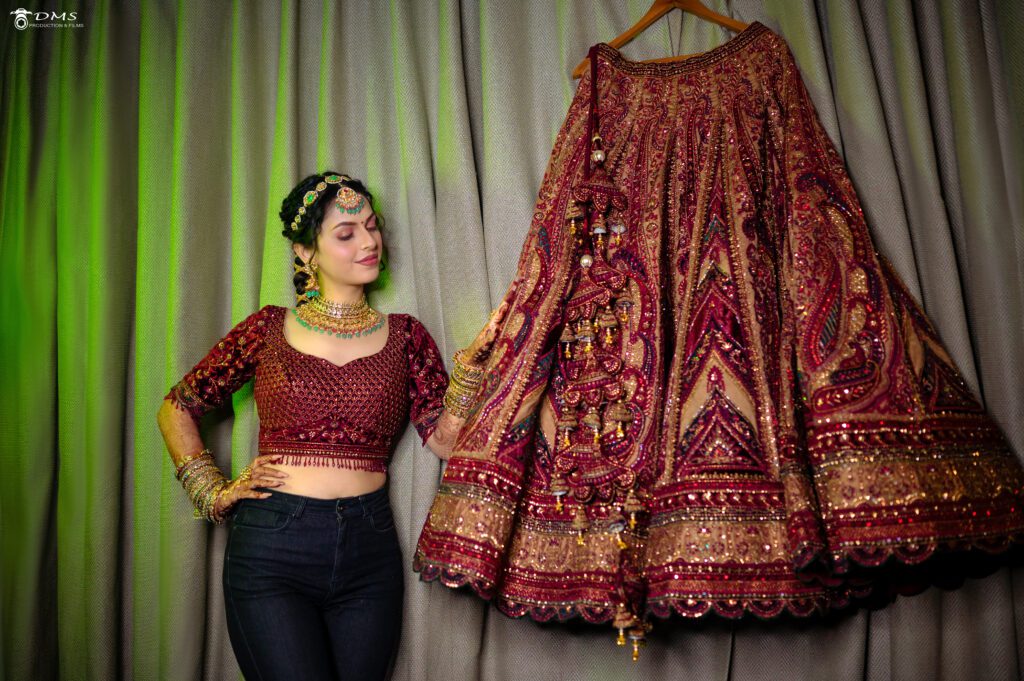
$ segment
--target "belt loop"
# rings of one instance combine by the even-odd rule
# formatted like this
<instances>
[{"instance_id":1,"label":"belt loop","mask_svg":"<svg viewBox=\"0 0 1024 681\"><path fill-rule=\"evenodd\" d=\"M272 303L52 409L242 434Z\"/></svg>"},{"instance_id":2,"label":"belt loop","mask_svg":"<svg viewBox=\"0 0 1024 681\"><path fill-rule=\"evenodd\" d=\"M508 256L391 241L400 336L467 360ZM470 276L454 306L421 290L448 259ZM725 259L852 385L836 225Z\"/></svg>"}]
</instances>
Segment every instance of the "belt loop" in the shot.
<instances>
[{"instance_id":1,"label":"belt loop","mask_svg":"<svg viewBox=\"0 0 1024 681\"><path fill-rule=\"evenodd\" d=\"M300 495L300 497L292 512L292 516L297 518L302 516L306 503L306 497Z\"/></svg>"}]
</instances>

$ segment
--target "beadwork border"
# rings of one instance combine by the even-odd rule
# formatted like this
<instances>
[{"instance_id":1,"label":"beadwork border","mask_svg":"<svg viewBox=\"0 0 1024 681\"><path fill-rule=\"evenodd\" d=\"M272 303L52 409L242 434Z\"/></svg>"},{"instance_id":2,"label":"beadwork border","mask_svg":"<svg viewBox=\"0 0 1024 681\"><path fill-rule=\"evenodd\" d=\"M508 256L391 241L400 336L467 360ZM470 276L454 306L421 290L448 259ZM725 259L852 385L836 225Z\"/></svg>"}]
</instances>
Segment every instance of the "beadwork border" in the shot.
<instances>
[{"instance_id":1,"label":"beadwork border","mask_svg":"<svg viewBox=\"0 0 1024 681\"><path fill-rule=\"evenodd\" d=\"M653 76L671 76L701 69L735 53L749 44L758 37L771 32L767 26L755 21L723 44L679 62L644 62L630 60L624 57L618 49L607 43L597 43L596 48L597 54L601 55L617 70L634 75Z\"/></svg>"}]
</instances>

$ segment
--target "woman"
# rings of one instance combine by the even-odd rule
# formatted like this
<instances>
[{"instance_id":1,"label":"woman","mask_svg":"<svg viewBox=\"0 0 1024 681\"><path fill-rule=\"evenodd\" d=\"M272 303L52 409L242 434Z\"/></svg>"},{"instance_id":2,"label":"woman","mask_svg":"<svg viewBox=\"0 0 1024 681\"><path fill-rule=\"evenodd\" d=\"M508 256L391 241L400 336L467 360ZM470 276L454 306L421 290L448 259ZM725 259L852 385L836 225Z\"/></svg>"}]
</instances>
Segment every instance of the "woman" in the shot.
<instances>
[{"instance_id":1,"label":"woman","mask_svg":"<svg viewBox=\"0 0 1024 681\"><path fill-rule=\"evenodd\" d=\"M295 254L297 305L293 310L269 304L239 323L168 393L157 418L180 480L196 505L196 515L218 523L232 517L223 576L230 640L244 675L250 679L377 679L386 676L399 638L403 585L401 556L385 484L390 449L407 415L432 453L446 460L476 389L504 306L457 360L450 387L435 343L418 319L402 314L381 314L367 305L364 288L379 277L383 258L382 221L372 208L372 196L360 181L330 172L305 178L284 200L280 214ZM251 378L255 380L255 398L260 419L259 454L234 481L225 479L199 437L198 421Z\"/></svg>"}]
</instances>

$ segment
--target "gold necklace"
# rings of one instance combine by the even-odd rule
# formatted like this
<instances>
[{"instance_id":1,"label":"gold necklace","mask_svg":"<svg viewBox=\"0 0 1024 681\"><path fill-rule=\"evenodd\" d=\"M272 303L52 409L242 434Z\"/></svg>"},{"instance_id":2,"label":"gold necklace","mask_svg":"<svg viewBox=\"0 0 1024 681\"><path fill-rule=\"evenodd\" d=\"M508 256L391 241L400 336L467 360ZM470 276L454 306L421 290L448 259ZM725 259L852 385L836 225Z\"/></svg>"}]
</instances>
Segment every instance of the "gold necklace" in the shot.
<instances>
[{"instance_id":1,"label":"gold necklace","mask_svg":"<svg viewBox=\"0 0 1024 681\"><path fill-rule=\"evenodd\" d=\"M319 296L311 298L308 302L293 310L294 315L300 324L313 331L343 338L350 338L371 334L382 326L385 320L383 315L369 306L364 294L357 303L343 303L326 300Z\"/></svg>"}]
</instances>

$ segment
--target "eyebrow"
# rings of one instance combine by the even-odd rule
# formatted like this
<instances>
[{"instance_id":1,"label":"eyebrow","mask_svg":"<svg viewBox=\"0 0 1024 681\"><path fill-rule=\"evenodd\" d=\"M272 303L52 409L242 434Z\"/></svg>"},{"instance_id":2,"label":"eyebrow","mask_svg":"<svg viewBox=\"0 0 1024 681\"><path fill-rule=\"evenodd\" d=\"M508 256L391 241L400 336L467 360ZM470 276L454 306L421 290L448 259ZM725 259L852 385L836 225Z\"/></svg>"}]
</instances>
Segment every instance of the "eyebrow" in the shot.
<instances>
[{"instance_id":1,"label":"eyebrow","mask_svg":"<svg viewBox=\"0 0 1024 681\"><path fill-rule=\"evenodd\" d=\"M359 222L354 220L342 220L334 225L331 229L332 231L342 226L355 225L359 224ZM372 213L366 220L367 224L371 220L377 217L377 213Z\"/></svg>"}]
</instances>

